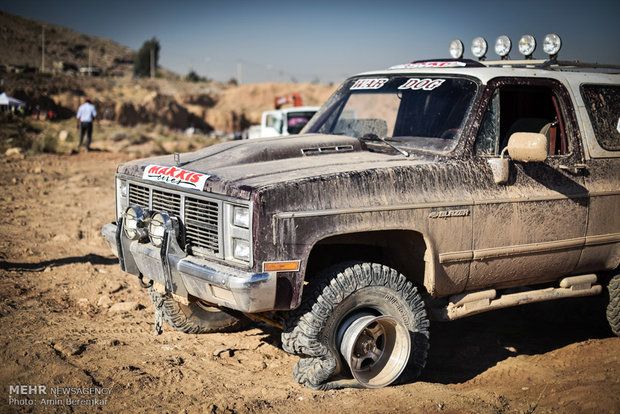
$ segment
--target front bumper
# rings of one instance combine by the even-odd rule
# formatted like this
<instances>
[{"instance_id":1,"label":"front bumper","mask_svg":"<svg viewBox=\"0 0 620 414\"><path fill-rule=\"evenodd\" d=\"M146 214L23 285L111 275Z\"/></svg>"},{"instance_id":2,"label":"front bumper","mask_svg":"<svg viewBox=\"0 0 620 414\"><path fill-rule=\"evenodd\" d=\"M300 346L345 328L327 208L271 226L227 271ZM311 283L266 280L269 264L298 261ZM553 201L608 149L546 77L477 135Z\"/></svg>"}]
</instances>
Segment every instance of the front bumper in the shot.
<instances>
[{"instance_id":1,"label":"front bumper","mask_svg":"<svg viewBox=\"0 0 620 414\"><path fill-rule=\"evenodd\" d=\"M193 296L217 305L248 313L262 312L274 309L276 293L276 272L253 273L244 271L187 255L178 244L174 230L167 231L164 244L159 249L151 244L127 239L122 229L122 224L108 223L102 229L103 238L119 260L122 269L130 273L163 284L168 291L182 297Z\"/></svg>"}]
</instances>

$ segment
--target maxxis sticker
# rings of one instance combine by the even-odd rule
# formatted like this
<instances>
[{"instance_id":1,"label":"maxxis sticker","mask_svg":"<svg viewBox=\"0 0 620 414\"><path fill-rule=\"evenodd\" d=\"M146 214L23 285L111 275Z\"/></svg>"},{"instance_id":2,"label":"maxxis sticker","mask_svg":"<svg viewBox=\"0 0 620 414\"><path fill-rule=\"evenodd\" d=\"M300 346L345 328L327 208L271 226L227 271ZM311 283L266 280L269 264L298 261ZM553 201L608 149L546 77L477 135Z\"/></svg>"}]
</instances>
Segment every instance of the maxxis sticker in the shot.
<instances>
[{"instance_id":1,"label":"maxxis sticker","mask_svg":"<svg viewBox=\"0 0 620 414\"><path fill-rule=\"evenodd\" d=\"M171 184L186 188L202 190L206 181L211 176L203 174L169 166L149 165L145 168L142 179L146 180Z\"/></svg>"}]
</instances>

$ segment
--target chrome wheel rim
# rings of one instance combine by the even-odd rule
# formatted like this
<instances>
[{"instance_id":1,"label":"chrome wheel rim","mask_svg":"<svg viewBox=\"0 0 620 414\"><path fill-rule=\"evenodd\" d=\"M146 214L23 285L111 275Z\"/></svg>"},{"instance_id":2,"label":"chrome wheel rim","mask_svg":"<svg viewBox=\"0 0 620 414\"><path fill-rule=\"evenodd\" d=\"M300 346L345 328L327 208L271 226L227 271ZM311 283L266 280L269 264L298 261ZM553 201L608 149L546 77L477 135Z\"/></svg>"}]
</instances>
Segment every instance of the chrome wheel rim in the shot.
<instances>
[{"instance_id":1,"label":"chrome wheel rim","mask_svg":"<svg viewBox=\"0 0 620 414\"><path fill-rule=\"evenodd\" d=\"M364 312L352 315L341 324L338 334L340 351L347 363L354 378L363 386L369 388L378 388L387 386L398 378L405 368L409 359L411 348L411 342L408 329L399 321L391 316L385 315L377 316Z\"/></svg>"}]
</instances>

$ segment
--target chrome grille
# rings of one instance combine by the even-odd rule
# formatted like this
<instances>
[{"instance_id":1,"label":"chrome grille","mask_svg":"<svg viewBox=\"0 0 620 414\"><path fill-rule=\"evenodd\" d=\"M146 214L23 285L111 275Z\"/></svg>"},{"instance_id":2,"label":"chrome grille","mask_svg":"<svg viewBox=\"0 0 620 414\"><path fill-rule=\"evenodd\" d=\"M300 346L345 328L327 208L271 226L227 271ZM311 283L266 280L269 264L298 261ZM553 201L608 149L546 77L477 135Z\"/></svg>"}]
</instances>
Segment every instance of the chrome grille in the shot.
<instances>
[{"instance_id":1,"label":"chrome grille","mask_svg":"<svg viewBox=\"0 0 620 414\"><path fill-rule=\"evenodd\" d=\"M146 208L149 208L150 204L149 201L150 197L149 190L147 187L138 186L130 183L129 188L129 201L130 205L138 206Z\"/></svg>"},{"instance_id":2,"label":"chrome grille","mask_svg":"<svg viewBox=\"0 0 620 414\"><path fill-rule=\"evenodd\" d=\"M181 217L181 198L180 194L174 194L161 191L153 189L152 196L152 211L165 211L169 214L176 217Z\"/></svg>"},{"instance_id":3,"label":"chrome grille","mask_svg":"<svg viewBox=\"0 0 620 414\"><path fill-rule=\"evenodd\" d=\"M204 251L214 254L219 254L221 250L220 231L220 203L214 200L206 200L188 196L178 193L169 192L132 183L129 183L129 204L142 207L156 211L164 211L180 219L185 229L185 242L188 247L195 248L194 252Z\"/></svg>"},{"instance_id":4,"label":"chrome grille","mask_svg":"<svg viewBox=\"0 0 620 414\"><path fill-rule=\"evenodd\" d=\"M217 203L212 201L189 198L185 200L185 218L186 240L190 244L217 252L219 239L218 235L219 221L219 207Z\"/></svg>"}]
</instances>

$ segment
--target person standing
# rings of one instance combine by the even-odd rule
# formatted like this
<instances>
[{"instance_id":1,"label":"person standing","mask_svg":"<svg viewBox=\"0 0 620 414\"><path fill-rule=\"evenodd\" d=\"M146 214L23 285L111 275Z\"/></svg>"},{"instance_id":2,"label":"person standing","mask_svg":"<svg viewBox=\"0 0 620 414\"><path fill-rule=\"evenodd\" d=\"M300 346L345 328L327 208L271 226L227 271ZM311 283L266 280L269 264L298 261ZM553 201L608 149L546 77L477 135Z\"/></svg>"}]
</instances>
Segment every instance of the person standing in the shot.
<instances>
[{"instance_id":1,"label":"person standing","mask_svg":"<svg viewBox=\"0 0 620 414\"><path fill-rule=\"evenodd\" d=\"M78 147L78 151L81 146L85 133L86 135L86 141L85 145L86 151L90 151L90 145L92 137L93 123L96 118L97 114L95 106L91 103L91 99L87 97L82 105L78 109L76 118L78 119L77 127L80 131L80 137Z\"/></svg>"}]
</instances>

